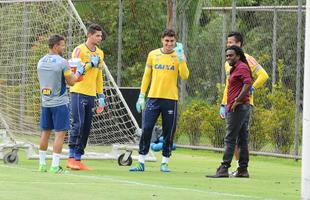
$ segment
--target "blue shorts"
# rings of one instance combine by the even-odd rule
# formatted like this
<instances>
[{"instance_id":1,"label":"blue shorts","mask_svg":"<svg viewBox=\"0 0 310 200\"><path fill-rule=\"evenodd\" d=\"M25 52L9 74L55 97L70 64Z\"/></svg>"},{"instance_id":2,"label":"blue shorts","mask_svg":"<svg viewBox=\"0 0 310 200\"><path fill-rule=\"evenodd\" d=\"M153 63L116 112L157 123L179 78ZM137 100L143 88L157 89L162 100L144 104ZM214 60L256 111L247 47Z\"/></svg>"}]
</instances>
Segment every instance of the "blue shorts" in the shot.
<instances>
[{"instance_id":1,"label":"blue shorts","mask_svg":"<svg viewBox=\"0 0 310 200\"><path fill-rule=\"evenodd\" d=\"M60 105L62 106L50 107L41 107L40 127L43 130L54 130L57 132L62 131L66 131L70 129L70 115L68 105Z\"/></svg>"}]
</instances>

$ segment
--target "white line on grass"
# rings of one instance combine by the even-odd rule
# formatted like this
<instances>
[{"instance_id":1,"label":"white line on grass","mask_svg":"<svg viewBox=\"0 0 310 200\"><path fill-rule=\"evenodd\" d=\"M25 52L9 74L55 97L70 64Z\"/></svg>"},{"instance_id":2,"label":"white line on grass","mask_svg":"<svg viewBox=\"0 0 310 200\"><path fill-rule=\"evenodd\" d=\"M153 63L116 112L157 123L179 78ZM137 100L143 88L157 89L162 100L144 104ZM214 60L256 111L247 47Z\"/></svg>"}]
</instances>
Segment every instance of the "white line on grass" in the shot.
<instances>
[{"instance_id":1,"label":"white line on grass","mask_svg":"<svg viewBox=\"0 0 310 200\"><path fill-rule=\"evenodd\" d=\"M124 183L132 185L136 185L150 187L162 189L168 190L167 189L182 191L196 192L197 193L213 195L221 196L238 197L248 199L255 199L272 200L270 199L253 196L235 194L220 192L207 191L196 189L169 186L165 185L151 184L128 180L122 179L118 179L114 177L106 176L99 176L81 175L73 174L67 173L69 174L64 174L64 176L71 176L75 177L84 178L95 180L102 180L119 183ZM0 167L7 168L21 169L27 171L32 171L33 173L33 169L21 167L19 167L11 165L0 165ZM37 183L41 181L36 181L32 183L35 183ZM31 182L28 181L27 183L31 183ZM44 181L40 182L43 183L43 182Z\"/></svg>"}]
</instances>

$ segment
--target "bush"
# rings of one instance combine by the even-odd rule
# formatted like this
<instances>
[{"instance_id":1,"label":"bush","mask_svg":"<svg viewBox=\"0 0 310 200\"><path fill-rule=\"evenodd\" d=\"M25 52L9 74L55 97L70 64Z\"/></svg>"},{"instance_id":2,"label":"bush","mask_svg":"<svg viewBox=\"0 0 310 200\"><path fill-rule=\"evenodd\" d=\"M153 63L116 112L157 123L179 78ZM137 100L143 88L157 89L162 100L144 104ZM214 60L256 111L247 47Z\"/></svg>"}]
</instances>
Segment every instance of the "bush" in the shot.
<instances>
[{"instance_id":1,"label":"bush","mask_svg":"<svg viewBox=\"0 0 310 200\"><path fill-rule=\"evenodd\" d=\"M180 135L184 134L188 137L190 145L199 145L201 137L207 137L212 145L215 147L223 147L223 141L225 134L225 120L220 119L219 114L219 105L209 105L206 101L199 99L194 99L190 103L186 105L185 110L180 114L179 124L177 129L176 138L180 138Z\"/></svg>"},{"instance_id":2,"label":"bush","mask_svg":"<svg viewBox=\"0 0 310 200\"><path fill-rule=\"evenodd\" d=\"M211 105L209 107L207 115L205 115L204 122L201 124L200 129L208 138L210 141L213 147L221 148L224 147L224 139L226 132L226 125L225 120L222 120L219 116L219 109L220 105Z\"/></svg>"},{"instance_id":3,"label":"bush","mask_svg":"<svg viewBox=\"0 0 310 200\"><path fill-rule=\"evenodd\" d=\"M268 117L266 114L267 110L261 107L254 107L251 116L250 121L249 142L249 148L252 150L258 151L262 149L267 142L267 135L265 127L266 127L266 123L268 123Z\"/></svg>"},{"instance_id":4,"label":"bush","mask_svg":"<svg viewBox=\"0 0 310 200\"><path fill-rule=\"evenodd\" d=\"M266 120L266 128L268 131L269 135L268 135L272 143L275 147L277 153L289 153L292 146L294 142L294 130L295 126L294 122L295 116L295 106L293 92L282 84L283 72L283 62L278 64L279 76L279 82L275 85L273 85L273 93L271 93L267 96L272 105L271 109L266 112L267 115Z\"/></svg>"},{"instance_id":5,"label":"bush","mask_svg":"<svg viewBox=\"0 0 310 200\"><path fill-rule=\"evenodd\" d=\"M277 153L289 153L292 145L294 142L294 124L295 108L293 98L293 94L291 90L284 91L280 86L274 86L274 92L268 96L271 99L273 107L267 111L266 124L267 124L266 128L268 131L268 136L270 140L275 147Z\"/></svg>"},{"instance_id":6,"label":"bush","mask_svg":"<svg viewBox=\"0 0 310 200\"><path fill-rule=\"evenodd\" d=\"M177 128L176 137L177 139L180 135L185 134L189 139L190 145L199 145L200 139L203 133L200 127L204 121L206 115L207 116L208 114L209 106L207 102L206 102L202 100L197 99L193 100L187 105L185 109L181 114L179 120L179 124Z\"/></svg>"}]
</instances>

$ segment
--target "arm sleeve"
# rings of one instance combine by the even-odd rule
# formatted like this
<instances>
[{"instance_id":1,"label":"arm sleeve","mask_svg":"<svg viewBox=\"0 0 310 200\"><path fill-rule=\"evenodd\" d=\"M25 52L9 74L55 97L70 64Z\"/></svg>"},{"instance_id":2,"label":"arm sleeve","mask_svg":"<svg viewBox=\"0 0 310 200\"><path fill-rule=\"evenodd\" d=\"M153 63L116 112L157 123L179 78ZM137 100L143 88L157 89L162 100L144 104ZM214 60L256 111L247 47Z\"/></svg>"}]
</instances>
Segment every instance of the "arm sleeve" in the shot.
<instances>
[{"instance_id":1,"label":"arm sleeve","mask_svg":"<svg viewBox=\"0 0 310 200\"><path fill-rule=\"evenodd\" d=\"M226 75L225 88L223 94L223 96L221 104L226 105L227 103L227 99L228 85L228 78Z\"/></svg>"},{"instance_id":2,"label":"arm sleeve","mask_svg":"<svg viewBox=\"0 0 310 200\"><path fill-rule=\"evenodd\" d=\"M261 68L257 70L255 74L257 77L253 84L253 87L256 89L260 87L262 87L269 77L266 71L261 67L259 67Z\"/></svg>"},{"instance_id":3,"label":"arm sleeve","mask_svg":"<svg viewBox=\"0 0 310 200\"><path fill-rule=\"evenodd\" d=\"M149 86L151 79L152 70L151 65L150 67L147 63L146 65L142 81L141 86L141 90L140 92L144 94L146 94L146 92Z\"/></svg>"},{"instance_id":4,"label":"arm sleeve","mask_svg":"<svg viewBox=\"0 0 310 200\"><path fill-rule=\"evenodd\" d=\"M71 76L72 72L69 67L69 66L68 62L64 59L63 63L62 64L62 68L63 74L65 77L70 76Z\"/></svg>"},{"instance_id":5,"label":"arm sleeve","mask_svg":"<svg viewBox=\"0 0 310 200\"><path fill-rule=\"evenodd\" d=\"M257 77L254 82L252 86L256 89L264 85L264 84L267 80L269 77L267 73L261 65L251 56L250 55L247 59L248 62L250 66L251 70L255 77Z\"/></svg>"},{"instance_id":6,"label":"arm sleeve","mask_svg":"<svg viewBox=\"0 0 310 200\"><path fill-rule=\"evenodd\" d=\"M104 60L104 56L103 51L100 55L100 62L98 70L97 79L96 87L96 91L98 94L102 94L103 92L103 68Z\"/></svg>"},{"instance_id":7,"label":"arm sleeve","mask_svg":"<svg viewBox=\"0 0 310 200\"><path fill-rule=\"evenodd\" d=\"M153 62L152 57L150 52L148 55L146 64L144 74L142 80L140 92L144 94L146 94L146 92L149 86L151 80L152 72L152 66Z\"/></svg>"},{"instance_id":8,"label":"arm sleeve","mask_svg":"<svg viewBox=\"0 0 310 200\"><path fill-rule=\"evenodd\" d=\"M228 81L230 74L230 68L228 67L229 65L226 61L224 65L224 66L226 77L225 83L225 87L224 90L221 104L225 105L227 104L227 100L228 86L229 82Z\"/></svg>"},{"instance_id":9,"label":"arm sleeve","mask_svg":"<svg viewBox=\"0 0 310 200\"><path fill-rule=\"evenodd\" d=\"M73 50L72 54L72 58L81 58L81 49L78 47L77 47Z\"/></svg>"},{"instance_id":10,"label":"arm sleeve","mask_svg":"<svg viewBox=\"0 0 310 200\"><path fill-rule=\"evenodd\" d=\"M242 69L240 69L240 74L243 84L252 85L252 80L251 73L250 69L244 68Z\"/></svg>"},{"instance_id":11,"label":"arm sleeve","mask_svg":"<svg viewBox=\"0 0 310 200\"><path fill-rule=\"evenodd\" d=\"M98 68L99 66L99 69L103 70L104 57L104 53L102 51L100 54L100 62Z\"/></svg>"},{"instance_id":12,"label":"arm sleeve","mask_svg":"<svg viewBox=\"0 0 310 200\"><path fill-rule=\"evenodd\" d=\"M180 62L179 65L179 73L182 80L187 80L189 76L189 71L187 65L187 63L185 62Z\"/></svg>"},{"instance_id":13,"label":"arm sleeve","mask_svg":"<svg viewBox=\"0 0 310 200\"><path fill-rule=\"evenodd\" d=\"M102 94L103 92L103 70L99 69L98 73L97 74L96 90L96 91L98 94Z\"/></svg>"}]
</instances>

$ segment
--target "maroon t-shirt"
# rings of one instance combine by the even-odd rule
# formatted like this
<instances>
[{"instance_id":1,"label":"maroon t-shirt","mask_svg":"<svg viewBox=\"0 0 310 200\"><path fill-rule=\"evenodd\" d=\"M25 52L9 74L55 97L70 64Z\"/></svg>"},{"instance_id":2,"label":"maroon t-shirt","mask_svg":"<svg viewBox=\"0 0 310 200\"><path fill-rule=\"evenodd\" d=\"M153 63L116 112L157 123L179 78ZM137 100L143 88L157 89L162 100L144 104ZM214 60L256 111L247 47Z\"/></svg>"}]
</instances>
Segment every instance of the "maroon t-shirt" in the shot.
<instances>
[{"instance_id":1,"label":"maroon t-shirt","mask_svg":"<svg viewBox=\"0 0 310 200\"><path fill-rule=\"evenodd\" d=\"M228 84L227 103L227 112L230 112L232 106L235 100L241 92L244 84L251 85L252 85L252 80L250 68L246 64L239 60L231 69L230 74L230 76L228 80ZM244 103L242 104L249 104L249 92L244 98L242 102Z\"/></svg>"}]
</instances>

